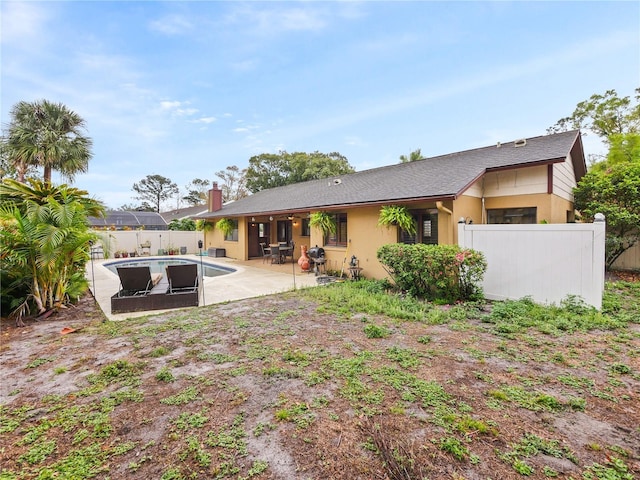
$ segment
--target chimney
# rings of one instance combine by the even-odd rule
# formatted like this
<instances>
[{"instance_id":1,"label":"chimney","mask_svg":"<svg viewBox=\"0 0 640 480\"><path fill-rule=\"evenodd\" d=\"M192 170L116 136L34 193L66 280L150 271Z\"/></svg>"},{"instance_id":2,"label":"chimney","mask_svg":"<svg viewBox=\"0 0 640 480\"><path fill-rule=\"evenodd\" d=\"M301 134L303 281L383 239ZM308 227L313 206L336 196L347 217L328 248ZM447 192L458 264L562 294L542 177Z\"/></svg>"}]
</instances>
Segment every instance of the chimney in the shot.
<instances>
[{"instance_id":1,"label":"chimney","mask_svg":"<svg viewBox=\"0 0 640 480\"><path fill-rule=\"evenodd\" d=\"M218 182L213 182L213 188L209 192L209 203L208 207L210 212L215 212L221 210L223 204L222 197L222 190L218 186Z\"/></svg>"}]
</instances>

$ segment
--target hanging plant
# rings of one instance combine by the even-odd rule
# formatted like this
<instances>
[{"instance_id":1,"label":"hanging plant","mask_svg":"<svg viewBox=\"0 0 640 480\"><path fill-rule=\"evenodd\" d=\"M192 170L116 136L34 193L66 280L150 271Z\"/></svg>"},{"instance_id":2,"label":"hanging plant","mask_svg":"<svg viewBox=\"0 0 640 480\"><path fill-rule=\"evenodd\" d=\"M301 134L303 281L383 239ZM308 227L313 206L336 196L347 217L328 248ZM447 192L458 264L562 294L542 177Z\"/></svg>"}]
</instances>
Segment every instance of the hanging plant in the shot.
<instances>
[{"instance_id":1,"label":"hanging plant","mask_svg":"<svg viewBox=\"0 0 640 480\"><path fill-rule=\"evenodd\" d=\"M310 215L309 223L310 227L320 229L324 235L336 233L337 228L334 216L326 212L315 212Z\"/></svg>"},{"instance_id":2,"label":"hanging plant","mask_svg":"<svg viewBox=\"0 0 640 480\"><path fill-rule=\"evenodd\" d=\"M224 217L216 222L215 227L216 227L223 233L225 237L231 235L235 229L235 225L233 221Z\"/></svg>"},{"instance_id":3,"label":"hanging plant","mask_svg":"<svg viewBox=\"0 0 640 480\"><path fill-rule=\"evenodd\" d=\"M410 235L416 234L416 224L415 220L409 211L405 206L389 205L381 207L379 216L378 225L387 227L394 226L398 227Z\"/></svg>"}]
</instances>

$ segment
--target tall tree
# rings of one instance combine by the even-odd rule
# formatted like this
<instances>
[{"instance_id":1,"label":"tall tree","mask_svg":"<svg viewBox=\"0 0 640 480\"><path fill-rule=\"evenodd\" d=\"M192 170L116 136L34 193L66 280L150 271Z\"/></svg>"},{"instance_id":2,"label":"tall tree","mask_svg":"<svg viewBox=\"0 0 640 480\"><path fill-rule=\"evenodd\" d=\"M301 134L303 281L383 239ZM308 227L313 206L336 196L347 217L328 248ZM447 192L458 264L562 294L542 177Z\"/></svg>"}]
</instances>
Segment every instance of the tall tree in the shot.
<instances>
[{"instance_id":1,"label":"tall tree","mask_svg":"<svg viewBox=\"0 0 640 480\"><path fill-rule=\"evenodd\" d=\"M216 172L215 175L223 182L221 187L224 202L238 200L247 196L248 192L246 186L246 169L240 169L236 165L226 167L226 169Z\"/></svg>"},{"instance_id":2,"label":"tall tree","mask_svg":"<svg viewBox=\"0 0 640 480\"><path fill-rule=\"evenodd\" d=\"M605 261L607 269L611 268L617 258L640 240L640 87L635 92L635 102L629 97L620 97L615 90L607 90L603 95L594 94L587 100L578 103L572 115L561 119L553 126L548 129L549 133L578 128L590 131L602 138L609 148L605 159L593 162L588 173L581 179L574 191L575 206L585 221L592 221L597 212L603 213L606 218L606 238Z\"/></svg>"},{"instance_id":3,"label":"tall tree","mask_svg":"<svg viewBox=\"0 0 640 480\"><path fill-rule=\"evenodd\" d=\"M211 184L208 179L202 179L196 178L186 185L187 194L181 199L187 202L191 206L195 206L199 205L206 204L208 192Z\"/></svg>"},{"instance_id":4,"label":"tall tree","mask_svg":"<svg viewBox=\"0 0 640 480\"><path fill-rule=\"evenodd\" d=\"M412 151L408 157L405 155L400 155L399 159L401 164L402 163L407 163L416 161L422 159L421 149L417 149L413 151Z\"/></svg>"},{"instance_id":5,"label":"tall tree","mask_svg":"<svg viewBox=\"0 0 640 480\"><path fill-rule=\"evenodd\" d=\"M132 188L138 194L136 198L145 202L145 201L154 206L155 212L160 213L161 204L180 192L177 185L168 178L160 175L148 175L139 182L134 184Z\"/></svg>"},{"instance_id":6,"label":"tall tree","mask_svg":"<svg viewBox=\"0 0 640 480\"><path fill-rule=\"evenodd\" d=\"M275 154L262 154L250 158L248 167L246 171L246 187L251 193L270 188L306 181L351 173L355 171L344 156L336 152L325 154L316 151L312 153L296 152L292 153L282 152Z\"/></svg>"},{"instance_id":7,"label":"tall tree","mask_svg":"<svg viewBox=\"0 0 640 480\"><path fill-rule=\"evenodd\" d=\"M14 167L19 181L23 181L30 166L42 167L44 183L50 183L52 170L56 170L72 182L77 173L85 173L88 169L88 163L92 156L92 141L85 133L85 121L76 113L62 104L41 100L33 102L20 101L11 109L11 119L6 136L3 137L3 153Z\"/></svg>"}]
</instances>

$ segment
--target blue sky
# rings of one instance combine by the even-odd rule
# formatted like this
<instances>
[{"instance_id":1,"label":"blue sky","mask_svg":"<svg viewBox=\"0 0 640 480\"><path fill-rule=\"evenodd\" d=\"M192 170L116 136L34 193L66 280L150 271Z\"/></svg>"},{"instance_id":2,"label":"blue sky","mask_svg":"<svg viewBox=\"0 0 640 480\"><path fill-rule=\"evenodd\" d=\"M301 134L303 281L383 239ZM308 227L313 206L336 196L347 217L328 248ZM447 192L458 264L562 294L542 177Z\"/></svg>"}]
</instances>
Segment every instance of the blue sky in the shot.
<instances>
[{"instance_id":1,"label":"blue sky","mask_svg":"<svg viewBox=\"0 0 640 480\"><path fill-rule=\"evenodd\" d=\"M160 174L176 182L182 191L193 178L216 180L215 173L231 165L246 168L250 156L280 151L340 152L357 171L398 162L398 157L418 148L428 157L542 134L559 119L572 113L577 103L612 88L627 97L640 85L640 2L373 2L266 2L146 1L20 2L2 1L1 8L1 120L4 127L15 102L43 99L63 103L87 120L87 133L95 143L88 173L77 176L75 184L113 208L136 202L131 186L149 174ZM585 138L585 153L601 153L603 146L592 135ZM175 200L165 208L176 208Z\"/></svg>"}]
</instances>

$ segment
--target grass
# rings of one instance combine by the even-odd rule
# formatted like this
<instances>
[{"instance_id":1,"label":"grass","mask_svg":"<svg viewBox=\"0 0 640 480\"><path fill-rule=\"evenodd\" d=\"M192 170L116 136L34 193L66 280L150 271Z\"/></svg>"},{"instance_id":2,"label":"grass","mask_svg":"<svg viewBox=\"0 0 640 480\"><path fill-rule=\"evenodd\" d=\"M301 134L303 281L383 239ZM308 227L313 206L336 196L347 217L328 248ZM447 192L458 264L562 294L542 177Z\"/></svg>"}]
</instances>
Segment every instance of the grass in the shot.
<instances>
[{"instance_id":1,"label":"grass","mask_svg":"<svg viewBox=\"0 0 640 480\"><path fill-rule=\"evenodd\" d=\"M637 477L638 454L632 439L640 437L640 429L630 413L639 401L640 373L636 368L640 349L640 287L622 282L607 284L603 311L597 312L571 297L558 306L543 307L526 299L488 304L436 305L389 293L381 282L361 281L340 283L281 295L118 322L97 323L82 330L96 344L113 345L94 354L81 350L83 360L72 359L74 337L65 338L66 352L51 356L51 344L33 348L22 371L30 380L13 389L7 404L0 406L0 479L92 478L175 479L345 478L345 472L354 477L399 479L436 478L445 470L449 478L552 478L628 480ZM606 427L584 442L559 426L586 418L599 422L610 421L611 431L626 431L627 436L606 438ZM62 394L48 387L63 377L73 376L75 384ZM571 473L559 471L558 463L571 466Z\"/></svg>"}]
</instances>

